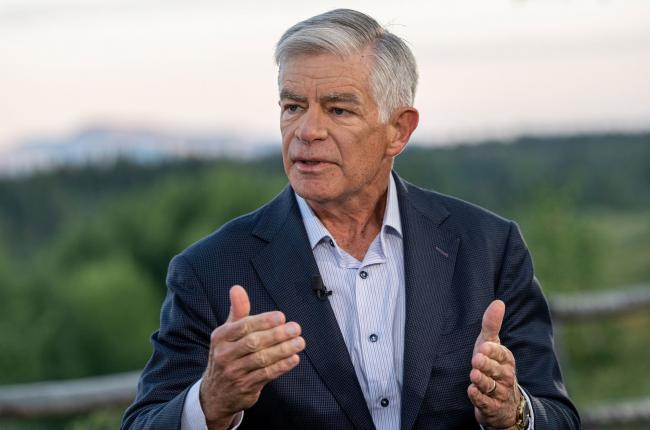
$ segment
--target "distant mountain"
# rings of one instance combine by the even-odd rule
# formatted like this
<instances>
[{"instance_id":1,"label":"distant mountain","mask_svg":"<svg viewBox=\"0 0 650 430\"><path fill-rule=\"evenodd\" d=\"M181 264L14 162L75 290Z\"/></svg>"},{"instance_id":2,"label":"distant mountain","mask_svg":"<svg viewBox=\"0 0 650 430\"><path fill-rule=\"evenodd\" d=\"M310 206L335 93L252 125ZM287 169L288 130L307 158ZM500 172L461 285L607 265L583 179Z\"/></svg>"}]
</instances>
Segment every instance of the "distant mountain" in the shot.
<instances>
[{"instance_id":1,"label":"distant mountain","mask_svg":"<svg viewBox=\"0 0 650 430\"><path fill-rule=\"evenodd\" d=\"M85 128L74 135L54 138L38 138L25 141L16 147L0 153L0 176L18 176L38 171L47 171L59 167L109 163L121 158L143 164L148 164L176 158L218 158L222 157L247 158L277 152L280 144L269 141L256 141L235 136L202 134L188 135L168 133L142 128L134 128L99 126Z\"/></svg>"}]
</instances>

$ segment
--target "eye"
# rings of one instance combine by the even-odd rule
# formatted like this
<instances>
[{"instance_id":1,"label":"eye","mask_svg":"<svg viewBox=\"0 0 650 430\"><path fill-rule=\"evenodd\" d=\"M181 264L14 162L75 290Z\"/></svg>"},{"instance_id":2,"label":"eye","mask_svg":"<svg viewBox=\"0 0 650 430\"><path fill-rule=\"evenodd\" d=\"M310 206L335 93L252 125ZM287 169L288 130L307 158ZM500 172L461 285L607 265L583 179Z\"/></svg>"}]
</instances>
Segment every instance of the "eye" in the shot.
<instances>
[{"instance_id":1,"label":"eye","mask_svg":"<svg viewBox=\"0 0 650 430\"><path fill-rule=\"evenodd\" d=\"M284 112L292 113L296 113L300 108L300 106L296 104L284 104L282 108Z\"/></svg>"},{"instance_id":2,"label":"eye","mask_svg":"<svg viewBox=\"0 0 650 430\"><path fill-rule=\"evenodd\" d=\"M344 109L336 107L331 110L336 116L342 116L349 112L348 111Z\"/></svg>"}]
</instances>

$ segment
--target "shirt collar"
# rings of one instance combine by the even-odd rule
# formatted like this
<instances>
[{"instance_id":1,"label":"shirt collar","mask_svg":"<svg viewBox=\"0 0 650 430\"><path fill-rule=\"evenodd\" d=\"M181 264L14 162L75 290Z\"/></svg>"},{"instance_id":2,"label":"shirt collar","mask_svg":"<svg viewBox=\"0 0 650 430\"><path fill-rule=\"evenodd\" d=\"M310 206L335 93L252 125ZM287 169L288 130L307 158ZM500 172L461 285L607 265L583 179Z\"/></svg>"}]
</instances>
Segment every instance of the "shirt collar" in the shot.
<instances>
[{"instance_id":1,"label":"shirt collar","mask_svg":"<svg viewBox=\"0 0 650 430\"><path fill-rule=\"evenodd\" d=\"M324 239L332 239L331 235L304 199L294 192L301 214L312 250ZM402 235L401 221L398 201L396 187L392 173L390 176L387 197L387 201L385 209L381 232L386 233L392 231L396 233L401 239Z\"/></svg>"}]
</instances>

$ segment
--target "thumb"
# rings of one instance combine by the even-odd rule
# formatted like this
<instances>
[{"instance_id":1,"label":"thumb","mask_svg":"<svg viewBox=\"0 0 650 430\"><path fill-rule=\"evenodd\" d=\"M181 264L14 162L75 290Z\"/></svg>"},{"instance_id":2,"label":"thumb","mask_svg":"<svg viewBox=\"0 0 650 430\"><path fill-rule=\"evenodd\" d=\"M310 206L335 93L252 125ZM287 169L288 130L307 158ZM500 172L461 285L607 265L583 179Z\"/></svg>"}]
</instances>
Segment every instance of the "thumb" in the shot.
<instances>
[{"instance_id":1,"label":"thumb","mask_svg":"<svg viewBox=\"0 0 650 430\"><path fill-rule=\"evenodd\" d=\"M233 322L243 318L249 315L250 311L250 303L249 298L244 288L238 285L234 285L230 290L229 294L230 296L230 312L227 321L229 322Z\"/></svg>"},{"instance_id":2,"label":"thumb","mask_svg":"<svg viewBox=\"0 0 650 430\"><path fill-rule=\"evenodd\" d=\"M483 341L495 342L499 343L499 334L502 324L505 312L505 305L503 301L499 300L494 300L488 307L484 313L482 321L482 327L480 336Z\"/></svg>"}]
</instances>

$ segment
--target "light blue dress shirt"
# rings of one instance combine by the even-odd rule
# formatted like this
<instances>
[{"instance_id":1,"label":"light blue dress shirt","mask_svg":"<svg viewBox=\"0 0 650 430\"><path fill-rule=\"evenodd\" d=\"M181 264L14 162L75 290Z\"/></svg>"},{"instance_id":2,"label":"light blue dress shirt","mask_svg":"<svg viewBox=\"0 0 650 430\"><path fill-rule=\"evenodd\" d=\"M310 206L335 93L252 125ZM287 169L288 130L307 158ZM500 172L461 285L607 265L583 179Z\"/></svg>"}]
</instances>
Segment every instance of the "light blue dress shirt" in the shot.
<instances>
[{"instance_id":1,"label":"light blue dress shirt","mask_svg":"<svg viewBox=\"0 0 650 430\"><path fill-rule=\"evenodd\" d=\"M391 176L382 226L380 232L371 244L362 261L357 260L338 246L332 236L313 212L304 199L296 196L306 230L323 283L332 293L329 300L342 333L367 404L377 430L400 429L405 313L405 289L402 232L395 182Z\"/></svg>"}]
</instances>

